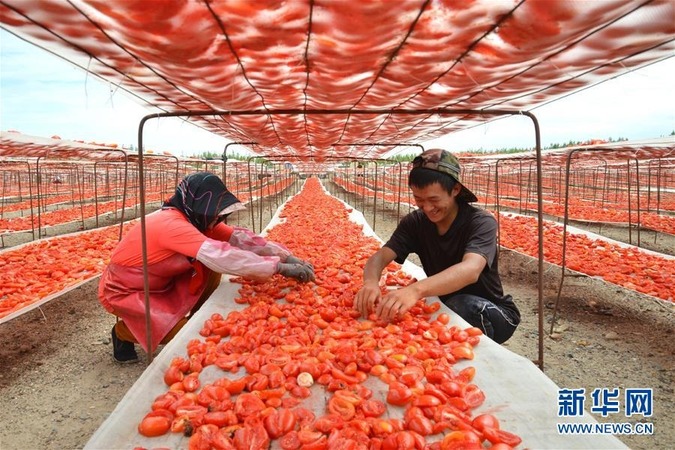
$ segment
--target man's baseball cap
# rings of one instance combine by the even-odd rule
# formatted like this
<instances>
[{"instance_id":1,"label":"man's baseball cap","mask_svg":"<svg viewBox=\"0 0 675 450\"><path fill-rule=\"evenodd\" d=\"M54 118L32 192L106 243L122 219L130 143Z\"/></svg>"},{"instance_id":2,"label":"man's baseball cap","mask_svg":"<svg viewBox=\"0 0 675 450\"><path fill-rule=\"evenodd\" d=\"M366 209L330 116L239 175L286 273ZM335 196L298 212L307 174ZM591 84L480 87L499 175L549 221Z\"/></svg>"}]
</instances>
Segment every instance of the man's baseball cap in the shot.
<instances>
[{"instance_id":1,"label":"man's baseball cap","mask_svg":"<svg viewBox=\"0 0 675 450\"><path fill-rule=\"evenodd\" d=\"M477 197L461 183L460 173L461 171L459 161L456 156L445 150L441 149L428 149L412 160L412 164L413 168L424 168L441 172L450 176L462 186L462 189L457 197L460 200L468 202L477 202Z\"/></svg>"}]
</instances>

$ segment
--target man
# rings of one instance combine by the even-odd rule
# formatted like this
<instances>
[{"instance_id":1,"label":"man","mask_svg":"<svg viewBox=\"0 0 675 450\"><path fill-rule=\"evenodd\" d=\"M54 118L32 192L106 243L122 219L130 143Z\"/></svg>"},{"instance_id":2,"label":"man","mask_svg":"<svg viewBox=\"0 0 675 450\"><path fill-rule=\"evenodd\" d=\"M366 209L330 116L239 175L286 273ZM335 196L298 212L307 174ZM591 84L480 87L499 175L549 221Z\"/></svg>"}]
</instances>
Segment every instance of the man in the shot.
<instances>
[{"instance_id":1,"label":"man","mask_svg":"<svg viewBox=\"0 0 675 450\"><path fill-rule=\"evenodd\" d=\"M409 310L422 297L437 296L450 308L472 325L481 328L485 335L501 344L510 338L520 321L520 314L510 295L504 295L498 271L497 224L491 213L468 204L478 198L460 183L460 166L456 157L443 149L432 149L424 152L413 160L408 183L418 208L404 217L387 243L369 258L364 268L364 285L356 295L355 306L364 318L373 311L382 319L389 321ZM379 281L385 267L394 260L402 264L410 253L417 253L428 278L381 296Z\"/></svg>"}]
</instances>

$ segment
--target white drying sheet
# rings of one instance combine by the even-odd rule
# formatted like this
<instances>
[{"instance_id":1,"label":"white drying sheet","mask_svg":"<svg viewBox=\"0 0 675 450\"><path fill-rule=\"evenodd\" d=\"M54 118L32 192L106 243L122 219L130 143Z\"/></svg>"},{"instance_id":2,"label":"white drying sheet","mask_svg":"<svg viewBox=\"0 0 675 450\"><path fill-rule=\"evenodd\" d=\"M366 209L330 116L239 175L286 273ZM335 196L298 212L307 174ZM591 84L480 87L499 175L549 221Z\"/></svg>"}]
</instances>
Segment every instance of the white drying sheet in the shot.
<instances>
[{"instance_id":1,"label":"white drying sheet","mask_svg":"<svg viewBox=\"0 0 675 450\"><path fill-rule=\"evenodd\" d=\"M501 428L518 434L524 441L518 448L543 449L622 449L629 448L612 435L558 435L556 423L598 423L587 411L582 417L558 418L558 387L530 361L484 337L475 350L475 360L456 363L458 370L472 364L476 369L475 383L485 392L486 400L482 406L473 411L474 415L486 412L495 413L501 422ZM171 433L155 438L146 438L137 433L137 427L156 396L167 391L162 376L175 356L185 357L187 342L200 337L198 333L206 319L217 312L225 316L231 311L243 309L248 305L239 305L233 301L240 285L231 283L223 277L222 283L207 302L170 343L166 345L86 444L85 449L128 449L136 447L186 449L189 439L178 433ZM313 410L318 417L325 413L325 394L322 386L316 384L312 387L313 395L301 405ZM199 376L203 385L224 376L239 378L243 372L233 375L222 371L214 366L208 366ZM374 397L384 401L386 394L385 384L370 376L366 384L374 393ZM364 225L364 234L375 236L360 212L353 210L349 218ZM423 269L407 261L403 269L419 279L424 277ZM467 327L467 323L442 304L441 311L451 314L451 324ZM387 413L392 417L401 417L402 408L390 407ZM278 217L282 205L266 229L269 229L281 221ZM570 389L578 386L563 386Z\"/></svg>"}]
</instances>

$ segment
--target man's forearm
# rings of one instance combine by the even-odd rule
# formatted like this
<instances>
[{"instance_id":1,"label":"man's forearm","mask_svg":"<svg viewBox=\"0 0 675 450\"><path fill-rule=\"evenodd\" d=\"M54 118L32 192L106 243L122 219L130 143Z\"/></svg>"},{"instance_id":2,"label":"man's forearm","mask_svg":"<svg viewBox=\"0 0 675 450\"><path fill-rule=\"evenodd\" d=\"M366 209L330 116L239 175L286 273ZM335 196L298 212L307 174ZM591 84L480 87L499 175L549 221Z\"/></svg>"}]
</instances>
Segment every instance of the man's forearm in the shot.
<instances>
[{"instance_id":1,"label":"man's forearm","mask_svg":"<svg viewBox=\"0 0 675 450\"><path fill-rule=\"evenodd\" d=\"M364 283L369 282L374 282L378 283L387 264L378 252L369 258L364 267Z\"/></svg>"},{"instance_id":2,"label":"man's forearm","mask_svg":"<svg viewBox=\"0 0 675 450\"><path fill-rule=\"evenodd\" d=\"M465 267L460 263L449 268L437 274L417 282L408 287L414 290L418 298L424 298L432 296L438 296L450 294L457 291L470 284L476 282L477 278L473 269L469 267Z\"/></svg>"}]
</instances>

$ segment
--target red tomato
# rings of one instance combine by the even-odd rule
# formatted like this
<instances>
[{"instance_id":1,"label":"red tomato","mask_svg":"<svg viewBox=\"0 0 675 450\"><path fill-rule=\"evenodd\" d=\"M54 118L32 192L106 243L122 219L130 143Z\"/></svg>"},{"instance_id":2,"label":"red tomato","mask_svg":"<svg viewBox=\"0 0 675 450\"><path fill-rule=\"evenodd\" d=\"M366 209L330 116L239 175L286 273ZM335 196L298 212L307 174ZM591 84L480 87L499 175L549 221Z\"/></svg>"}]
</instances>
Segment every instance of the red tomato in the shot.
<instances>
[{"instance_id":1,"label":"red tomato","mask_svg":"<svg viewBox=\"0 0 675 450\"><path fill-rule=\"evenodd\" d=\"M327 437L322 433L317 431L313 431L309 429L303 429L298 432L298 438L301 444L303 449L315 450L324 449L327 447Z\"/></svg>"},{"instance_id":2,"label":"red tomato","mask_svg":"<svg viewBox=\"0 0 675 450\"><path fill-rule=\"evenodd\" d=\"M469 346L463 345L459 345L454 347L450 350L451 354L457 359L466 359L470 360L474 359L474 354L473 349Z\"/></svg>"},{"instance_id":3,"label":"red tomato","mask_svg":"<svg viewBox=\"0 0 675 450\"><path fill-rule=\"evenodd\" d=\"M163 414L154 414L158 411L152 411L146 415L138 426L138 430L141 435L149 437L154 437L162 435L168 432L171 426L173 419Z\"/></svg>"},{"instance_id":4,"label":"red tomato","mask_svg":"<svg viewBox=\"0 0 675 450\"><path fill-rule=\"evenodd\" d=\"M479 406L483 403L485 399L485 395L481 389L477 386L473 384L470 384L465 386L463 394L464 399L469 407L473 409Z\"/></svg>"},{"instance_id":5,"label":"red tomato","mask_svg":"<svg viewBox=\"0 0 675 450\"><path fill-rule=\"evenodd\" d=\"M341 417L344 421L348 421L352 419L355 415L355 405L348 400L346 398L334 395L328 402L328 409L330 413L335 414Z\"/></svg>"},{"instance_id":6,"label":"red tomato","mask_svg":"<svg viewBox=\"0 0 675 450\"><path fill-rule=\"evenodd\" d=\"M440 302L435 302L430 304L426 303L423 306L423 311L428 314L433 313L439 310L441 306Z\"/></svg>"},{"instance_id":7,"label":"red tomato","mask_svg":"<svg viewBox=\"0 0 675 450\"><path fill-rule=\"evenodd\" d=\"M401 373L398 378L400 382L401 382L409 387L413 386L417 382L422 380L425 376L424 371L421 366L415 366L407 365L401 369Z\"/></svg>"},{"instance_id":8,"label":"red tomato","mask_svg":"<svg viewBox=\"0 0 675 450\"><path fill-rule=\"evenodd\" d=\"M360 406L360 409L366 417L378 417L386 412L386 405L382 402L378 400L374 399L364 401Z\"/></svg>"},{"instance_id":9,"label":"red tomato","mask_svg":"<svg viewBox=\"0 0 675 450\"><path fill-rule=\"evenodd\" d=\"M236 380L232 380L225 378L220 379L217 383L222 386L226 388L226 389L230 394L234 395L238 394L242 392L246 386L248 377L244 376Z\"/></svg>"},{"instance_id":10,"label":"red tomato","mask_svg":"<svg viewBox=\"0 0 675 450\"><path fill-rule=\"evenodd\" d=\"M236 416L232 411L210 411L206 412L203 418L203 423L209 424L213 424L219 427L223 427L227 426L232 425L232 421L233 415L236 422Z\"/></svg>"},{"instance_id":11,"label":"red tomato","mask_svg":"<svg viewBox=\"0 0 675 450\"><path fill-rule=\"evenodd\" d=\"M183 388L184 386L185 391L190 392L194 392L199 389L200 385L199 374L195 372L188 375L182 380Z\"/></svg>"},{"instance_id":12,"label":"red tomato","mask_svg":"<svg viewBox=\"0 0 675 450\"><path fill-rule=\"evenodd\" d=\"M417 447L417 440L415 434L409 431L398 431L391 434L384 439L382 443L382 450L413 450L424 447L424 441L421 447Z\"/></svg>"},{"instance_id":13,"label":"red tomato","mask_svg":"<svg viewBox=\"0 0 675 450\"><path fill-rule=\"evenodd\" d=\"M437 406L441 404L441 400L436 396L427 394L424 394L417 397L412 401L414 406L422 407Z\"/></svg>"},{"instance_id":14,"label":"red tomato","mask_svg":"<svg viewBox=\"0 0 675 450\"><path fill-rule=\"evenodd\" d=\"M307 426L315 421L315 414L311 411L305 408L300 407L293 409L294 416L295 415L298 426L301 427Z\"/></svg>"},{"instance_id":15,"label":"red tomato","mask_svg":"<svg viewBox=\"0 0 675 450\"><path fill-rule=\"evenodd\" d=\"M314 428L319 431L323 433L329 434L333 429L340 429L344 427L346 422L342 418L340 415L334 413L330 413L317 419L314 423Z\"/></svg>"},{"instance_id":16,"label":"red tomato","mask_svg":"<svg viewBox=\"0 0 675 450\"><path fill-rule=\"evenodd\" d=\"M171 365L166 371L164 375L164 382L169 386L175 383L183 380L185 375L180 369L177 365Z\"/></svg>"},{"instance_id":17,"label":"red tomato","mask_svg":"<svg viewBox=\"0 0 675 450\"><path fill-rule=\"evenodd\" d=\"M487 427L483 430L483 434L487 440L488 440L493 444L505 444L510 446L515 447L521 443L522 439L517 435L504 430L501 430Z\"/></svg>"},{"instance_id":18,"label":"red tomato","mask_svg":"<svg viewBox=\"0 0 675 450\"><path fill-rule=\"evenodd\" d=\"M286 408L281 408L274 411L271 414L264 418L264 425L269 435L272 439L276 439L284 435L295 428L296 422L296 417L290 409Z\"/></svg>"},{"instance_id":19,"label":"red tomato","mask_svg":"<svg viewBox=\"0 0 675 450\"><path fill-rule=\"evenodd\" d=\"M481 450L482 448L480 437L476 433L469 431L452 431L445 436L441 442L441 450Z\"/></svg>"},{"instance_id":20,"label":"red tomato","mask_svg":"<svg viewBox=\"0 0 675 450\"><path fill-rule=\"evenodd\" d=\"M389 387L386 400L390 404L398 406L404 406L412 400L413 393L411 389L404 384L396 381L394 381L389 384Z\"/></svg>"},{"instance_id":21,"label":"red tomato","mask_svg":"<svg viewBox=\"0 0 675 450\"><path fill-rule=\"evenodd\" d=\"M266 406L262 400L256 395L249 393L241 393L237 398L235 404L234 411L238 417L242 420L250 416L258 413L263 410Z\"/></svg>"},{"instance_id":22,"label":"red tomato","mask_svg":"<svg viewBox=\"0 0 675 450\"><path fill-rule=\"evenodd\" d=\"M449 323L450 319L450 318L449 314L445 313L440 313L437 318L437 319L441 324L446 325Z\"/></svg>"},{"instance_id":23,"label":"red tomato","mask_svg":"<svg viewBox=\"0 0 675 450\"><path fill-rule=\"evenodd\" d=\"M463 369L458 373L457 378L457 379L462 381L466 383L468 383L472 381L475 375L476 371L475 367L471 366L470 366Z\"/></svg>"},{"instance_id":24,"label":"red tomato","mask_svg":"<svg viewBox=\"0 0 675 450\"><path fill-rule=\"evenodd\" d=\"M489 414L482 414L475 417L472 422L472 426L476 429L482 432L486 428L499 429L499 422L497 418L493 415Z\"/></svg>"},{"instance_id":25,"label":"red tomato","mask_svg":"<svg viewBox=\"0 0 675 450\"><path fill-rule=\"evenodd\" d=\"M300 449L302 445L298 437L298 431L292 430L281 438L279 442L280 447L284 450L296 450Z\"/></svg>"},{"instance_id":26,"label":"red tomato","mask_svg":"<svg viewBox=\"0 0 675 450\"><path fill-rule=\"evenodd\" d=\"M433 430L433 423L427 418L422 415L418 414L411 418L407 423L407 428L410 430L420 434L420 435L425 436L432 434Z\"/></svg>"},{"instance_id":27,"label":"red tomato","mask_svg":"<svg viewBox=\"0 0 675 450\"><path fill-rule=\"evenodd\" d=\"M259 419L254 421L247 421L242 428L237 429L234 434L233 445L238 450L260 450L269 448L270 443L270 439L265 428Z\"/></svg>"}]
</instances>

